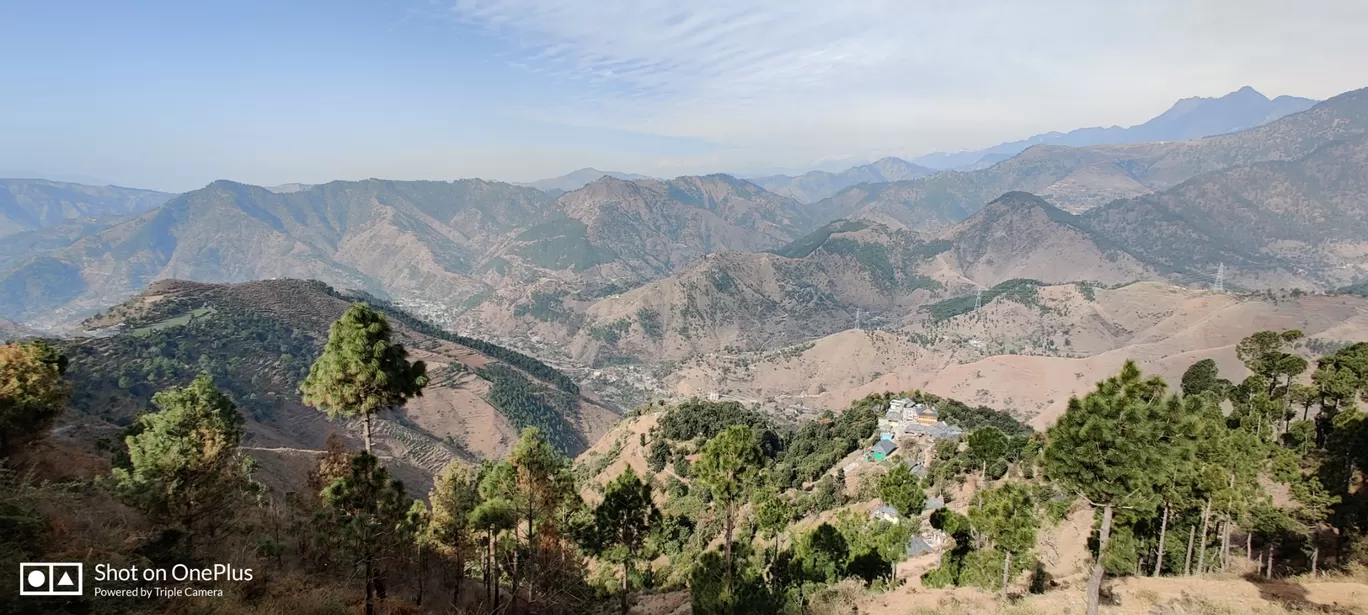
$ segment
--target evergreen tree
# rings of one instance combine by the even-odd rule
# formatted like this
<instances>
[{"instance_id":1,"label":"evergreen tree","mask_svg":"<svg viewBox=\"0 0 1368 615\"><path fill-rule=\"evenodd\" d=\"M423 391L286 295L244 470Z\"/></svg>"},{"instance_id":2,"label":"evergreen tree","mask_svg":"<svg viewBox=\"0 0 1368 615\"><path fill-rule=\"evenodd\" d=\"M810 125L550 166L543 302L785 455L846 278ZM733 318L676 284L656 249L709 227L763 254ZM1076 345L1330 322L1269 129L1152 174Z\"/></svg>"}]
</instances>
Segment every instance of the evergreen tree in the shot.
<instances>
[{"instance_id":1,"label":"evergreen tree","mask_svg":"<svg viewBox=\"0 0 1368 615\"><path fill-rule=\"evenodd\" d=\"M485 533L485 540L483 560L483 571L486 600L496 612L500 603L499 589L501 584L499 568L498 539L502 533L513 530L517 524L517 514L513 503L505 499L497 498L484 500L471 513L469 519L471 528Z\"/></svg>"},{"instance_id":2,"label":"evergreen tree","mask_svg":"<svg viewBox=\"0 0 1368 615\"><path fill-rule=\"evenodd\" d=\"M326 411L330 417L359 417L363 419L366 452L372 451L371 420L374 415L402 405L408 399L419 395L428 382L425 364L421 361L409 363L404 346L393 341L393 331L384 316L362 303L352 305L343 316L331 325L328 341L321 356L313 364L301 387L306 404Z\"/></svg>"},{"instance_id":3,"label":"evergreen tree","mask_svg":"<svg viewBox=\"0 0 1368 615\"><path fill-rule=\"evenodd\" d=\"M1096 390L1081 398L1071 398L1065 413L1048 432L1043 457L1044 470L1047 478L1088 499L1093 506L1102 508L1097 557L1087 588L1088 615L1097 615L1098 597L1104 573L1102 557L1107 551L1115 507L1152 507L1156 488L1167 470L1167 444L1163 439L1163 381L1156 379L1143 380L1140 370L1133 362L1127 361L1120 374L1098 383Z\"/></svg>"},{"instance_id":4,"label":"evergreen tree","mask_svg":"<svg viewBox=\"0 0 1368 615\"><path fill-rule=\"evenodd\" d=\"M535 427L527 427L506 460L491 466L481 479L479 489L482 498L486 500L505 500L512 506L515 516L514 538L526 556L516 558L510 570L511 590L515 596L527 581L527 602L536 603L538 589L553 580L543 561L543 547L559 546L556 540L542 540L543 536L568 536L568 528L559 526L557 514L569 500L577 500L570 463L549 444Z\"/></svg>"},{"instance_id":5,"label":"evergreen tree","mask_svg":"<svg viewBox=\"0 0 1368 615\"><path fill-rule=\"evenodd\" d=\"M0 345L0 458L4 458L15 443L46 431L65 407L72 387L62 378L67 360L44 342L33 342L28 344L14 343Z\"/></svg>"},{"instance_id":6,"label":"evergreen tree","mask_svg":"<svg viewBox=\"0 0 1368 615\"><path fill-rule=\"evenodd\" d=\"M159 524L181 533L190 541L198 530L211 535L222 525L231 519L235 509L258 487L250 478L252 463L239 452L244 420L230 400L215 388L207 375L201 374L185 387L168 389L153 396L152 402L159 410L141 415L135 435L126 436L127 466L113 469L115 487L128 502L146 513Z\"/></svg>"},{"instance_id":7,"label":"evergreen tree","mask_svg":"<svg viewBox=\"0 0 1368 615\"><path fill-rule=\"evenodd\" d=\"M474 547L473 532L475 528L471 525L470 515L480 503L477 485L469 470L458 461L452 460L440 473L429 495L431 508L426 529L429 544L436 553L451 562L455 575L452 603L454 608L459 608L461 588L466 576L466 563Z\"/></svg>"},{"instance_id":8,"label":"evergreen tree","mask_svg":"<svg viewBox=\"0 0 1368 615\"><path fill-rule=\"evenodd\" d=\"M1190 366L1184 373L1181 379L1181 391L1184 396L1195 396L1210 392L1224 397L1224 386L1230 383L1220 378L1218 366L1213 359L1208 358L1199 361Z\"/></svg>"},{"instance_id":9,"label":"evergreen tree","mask_svg":"<svg viewBox=\"0 0 1368 615\"><path fill-rule=\"evenodd\" d=\"M667 441L663 438L657 437L651 443L647 459L648 467L652 472L662 472L670 459L670 448Z\"/></svg>"},{"instance_id":10,"label":"evergreen tree","mask_svg":"<svg viewBox=\"0 0 1368 615\"><path fill-rule=\"evenodd\" d=\"M803 564L806 579L821 583L835 583L845 576L847 561L850 555L848 541L835 527L828 523L822 523L804 537L799 546L798 555Z\"/></svg>"},{"instance_id":11,"label":"evergreen tree","mask_svg":"<svg viewBox=\"0 0 1368 615\"><path fill-rule=\"evenodd\" d=\"M660 512L653 503L651 486L641 481L629 464L626 470L606 486L603 500L594 510L595 527L600 540L601 552L605 553L614 548L619 549L622 564L621 613L625 615L628 611L628 596L631 575L634 571L634 562L651 528L660 522Z\"/></svg>"},{"instance_id":12,"label":"evergreen tree","mask_svg":"<svg viewBox=\"0 0 1368 615\"><path fill-rule=\"evenodd\" d=\"M968 452L974 464L980 468L983 480L989 478L987 470L990 465L1003 464L1009 448L1009 439L999 428L989 426L975 430L969 434L966 440Z\"/></svg>"},{"instance_id":13,"label":"evergreen tree","mask_svg":"<svg viewBox=\"0 0 1368 615\"><path fill-rule=\"evenodd\" d=\"M880 478L879 489L879 496L885 504L894 507L903 517L909 517L921 514L926 502L926 496L920 485L918 477L914 474L906 463L898 463Z\"/></svg>"},{"instance_id":14,"label":"evergreen tree","mask_svg":"<svg viewBox=\"0 0 1368 615\"><path fill-rule=\"evenodd\" d=\"M723 508L725 519L724 538L727 583L734 580L733 540L735 507L739 501L743 500L750 487L751 481L763 462L763 455L750 426L732 425L705 444L693 469L703 484L709 488L716 503Z\"/></svg>"},{"instance_id":15,"label":"evergreen tree","mask_svg":"<svg viewBox=\"0 0 1368 615\"><path fill-rule=\"evenodd\" d=\"M1267 381L1266 394L1274 398L1280 381L1290 384L1291 380L1307 369L1307 362L1300 357L1285 351L1286 345L1304 337L1300 330L1289 330L1284 332L1264 331L1255 333L1241 340L1236 347L1237 356L1253 374L1260 376Z\"/></svg>"},{"instance_id":16,"label":"evergreen tree","mask_svg":"<svg viewBox=\"0 0 1368 615\"><path fill-rule=\"evenodd\" d=\"M377 458L368 452L360 452L352 458L348 473L331 484L322 493L323 506L317 527L342 544L352 563L363 571L366 615L375 615L374 600L382 567L412 541L415 528L410 517L411 503L400 481L391 480L386 469L379 465Z\"/></svg>"},{"instance_id":17,"label":"evergreen tree","mask_svg":"<svg viewBox=\"0 0 1368 615\"><path fill-rule=\"evenodd\" d=\"M751 499L757 527L771 544L766 569L775 561L782 546L779 542L782 536L782 532L794 518L796 512L792 503L772 487L759 490Z\"/></svg>"},{"instance_id":18,"label":"evergreen tree","mask_svg":"<svg viewBox=\"0 0 1368 615\"><path fill-rule=\"evenodd\" d=\"M1039 523L1033 499L1029 489L1024 484L1008 482L997 488L985 491L974 506L970 508L968 516L971 524L983 537L1004 554L1002 570L1002 598L1006 600L1013 557L1027 554L1034 547Z\"/></svg>"}]
</instances>

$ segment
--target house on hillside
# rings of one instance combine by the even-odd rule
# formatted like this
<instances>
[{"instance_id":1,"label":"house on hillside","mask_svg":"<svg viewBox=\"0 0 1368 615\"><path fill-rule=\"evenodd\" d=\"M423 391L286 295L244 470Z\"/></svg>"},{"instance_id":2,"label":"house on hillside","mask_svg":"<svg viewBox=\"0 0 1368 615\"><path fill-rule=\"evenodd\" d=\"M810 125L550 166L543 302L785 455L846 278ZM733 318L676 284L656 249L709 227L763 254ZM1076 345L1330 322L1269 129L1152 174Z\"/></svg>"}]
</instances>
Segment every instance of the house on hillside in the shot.
<instances>
[{"instance_id":1,"label":"house on hillside","mask_svg":"<svg viewBox=\"0 0 1368 615\"><path fill-rule=\"evenodd\" d=\"M896 524L901 522L901 516L895 508L887 505L883 505L871 511L870 515L872 520L881 520Z\"/></svg>"},{"instance_id":2,"label":"house on hillside","mask_svg":"<svg viewBox=\"0 0 1368 615\"><path fill-rule=\"evenodd\" d=\"M945 502L943 498L937 497L927 497L923 510L929 512L945 508Z\"/></svg>"},{"instance_id":3,"label":"house on hillside","mask_svg":"<svg viewBox=\"0 0 1368 615\"><path fill-rule=\"evenodd\" d=\"M940 420L938 411L934 406L923 403L903 406L903 419L900 423L902 428L901 433L910 436L923 436L933 439L957 439L963 435L963 429Z\"/></svg>"},{"instance_id":4,"label":"house on hillside","mask_svg":"<svg viewBox=\"0 0 1368 615\"><path fill-rule=\"evenodd\" d=\"M905 556L909 558L931 553L935 550L925 539L919 536L915 536L908 541L906 547Z\"/></svg>"},{"instance_id":5,"label":"house on hillside","mask_svg":"<svg viewBox=\"0 0 1368 615\"><path fill-rule=\"evenodd\" d=\"M872 459L877 461L887 459L897 448L897 444L889 439L881 439L878 443L874 445L870 452Z\"/></svg>"},{"instance_id":6,"label":"house on hillside","mask_svg":"<svg viewBox=\"0 0 1368 615\"><path fill-rule=\"evenodd\" d=\"M930 426L939 422L939 416L935 407L927 404L918 403L904 411L905 419L910 419L910 421L925 426Z\"/></svg>"},{"instance_id":7,"label":"house on hillside","mask_svg":"<svg viewBox=\"0 0 1368 615\"><path fill-rule=\"evenodd\" d=\"M902 411L890 408L884 416L880 417L878 425L881 433L887 436L885 439L892 439L892 437L901 432L902 420Z\"/></svg>"},{"instance_id":8,"label":"house on hillside","mask_svg":"<svg viewBox=\"0 0 1368 615\"><path fill-rule=\"evenodd\" d=\"M912 537L908 542L906 548L906 557L913 557L942 550L946 545L948 541L948 536L942 531L933 529Z\"/></svg>"},{"instance_id":9,"label":"house on hillside","mask_svg":"<svg viewBox=\"0 0 1368 615\"><path fill-rule=\"evenodd\" d=\"M953 440L962 437L964 433L960 427L948 424L942 421L937 421L929 425L923 424L919 422L912 422L904 423L903 430L903 434L911 436L924 436L933 439L949 439Z\"/></svg>"}]
</instances>

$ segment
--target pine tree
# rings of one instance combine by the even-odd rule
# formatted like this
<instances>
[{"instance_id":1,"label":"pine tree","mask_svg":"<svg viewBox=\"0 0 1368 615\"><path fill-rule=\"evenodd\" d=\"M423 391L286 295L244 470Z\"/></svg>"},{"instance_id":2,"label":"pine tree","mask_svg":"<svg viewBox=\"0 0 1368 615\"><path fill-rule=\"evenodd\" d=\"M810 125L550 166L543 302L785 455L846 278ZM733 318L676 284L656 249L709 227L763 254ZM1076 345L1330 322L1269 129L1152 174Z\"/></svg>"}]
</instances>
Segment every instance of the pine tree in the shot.
<instances>
[{"instance_id":1,"label":"pine tree","mask_svg":"<svg viewBox=\"0 0 1368 615\"><path fill-rule=\"evenodd\" d=\"M428 381L425 364L421 361L409 363L404 346L393 341L393 331L384 316L363 303L352 304L343 316L331 325L328 341L321 356L314 362L301 388L306 404L326 411L330 417L359 417L363 420L366 452L372 452L371 421L374 415L402 405L408 399L420 395Z\"/></svg>"},{"instance_id":2,"label":"pine tree","mask_svg":"<svg viewBox=\"0 0 1368 615\"><path fill-rule=\"evenodd\" d=\"M796 512L792 503L772 487L759 490L751 499L757 526L770 543L766 573L776 559L781 548L780 540L782 536L782 532L794 518Z\"/></svg>"},{"instance_id":3,"label":"pine tree","mask_svg":"<svg viewBox=\"0 0 1368 615\"><path fill-rule=\"evenodd\" d=\"M828 523L822 523L804 537L799 546L798 554L803 564L806 579L821 583L833 583L844 577L849 556L849 545L846 539L835 527Z\"/></svg>"},{"instance_id":4,"label":"pine tree","mask_svg":"<svg viewBox=\"0 0 1368 615\"><path fill-rule=\"evenodd\" d=\"M329 485L322 493L323 506L317 528L341 541L353 564L363 571L366 615L375 615L374 601L377 580L385 563L411 542L415 528L410 517L411 503L400 481L391 480L386 469L379 465L378 458L367 452L360 452L352 458L349 472Z\"/></svg>"},{"instance_id":5,"label":"pine tree","mask_svg":"<svg viewBox=\"0 0 1368 615\"><path fill-rule=\"evenodd\" d=\"M570 463L544 440L535 427L524 428L518 442L510 452L506 461L492 465L481 478L479 489L482 498L486 500L500 499L511 503L516 517L514 536L528 556L516 558L510 571L511 591L516 595L524 581L528 582L527 602L535 603L537 589L551 580L545 571L537 570L546 541L539 539L542 533L556 533L557 520L555 515L569 500L577 499Z\"/></svg>"},{"instance_id":6,"label":"pine tree","mask_svg":"<svg viewBox=\"0 0 1368 615\"><path fill-rule=\"evenodd\" d=\"M1045 477L1086 498L1093 506L1102 508L1098 553L1087 588L1088 615L1097 615L1098 597L1104 573L1102 557L1107 551L1115 507L1152 507L1155 490L1167 468L1167 445L1162 439L1163 382L1157 379L1143 380L1139 368L1128 360L1119 374L1097 384L1096 390L1081 398L1071 398L1065 413L1048 432L1043 458Z\"/></svg>"},{"instance_id":7,"label":"pine tree","mask_svg":"<svg viewBox=\"0 0 1368 615\"><path fill-rule=\"evenodd\" d=\"M429 494L431 506L426 531L431 548L440 556L450 561L455 572L455 579L452 598L453 608L459 608L461 589L465 581L466 563L474 545L470 515L480 503L477 485L467 468L458 461L453 460L442 470Z\"/></svg>"},{"instance_id":8,"label":"pine tree","mask_svg":"<svg viewBox=\"0 0 1368 615\"><path fill-rule=\"evenodd\" d=\"M879 489L879 496L884 503L895 508L899 514L905 517L920 515L925 505L926 499L925 493L922 489L918 478L906 463L898 463L880 478Z\"/></svg>"},{"instance_id":9,"label":"pine tree","mask_svg":"<svg viewBox=\"0 0 1368 615\"><path fill-rule=\"evenodd\" d=\"M730 588L734 580L733 539L735 508L749 490L751 480L763 462L763 455L751 427L743 425L732 425L705 444L693 469L701 481L711 490L715 503L723 508L725 519L724 542L725 550L726 578Z\"/></svg>"},{"instance_id":10,"label":"pine tree","mask_svg":"<svg viewBox=\"0 0 1368 615\"><path fill-rule=\"evenodd\" d=\"M1203 359L1190 366L1184 373L1181 379L1181 390L1184 396L1194 396L1218 389L1220 379L1218 366L1213 359Z\"/></svg>"},{"instance_id":11,"label":"pine tree","mask_svg":"<svg viewBox=\"0 0 1368 615\"><path fill-rule=\"evenodd\" d=\"M652 527L660 522L660 513L653 502L651 485L641 481L629 464L626 470L607 485L603 500L594 510L596 533L601 537L600 544L604 551L615 547L621 549L622 572L621 603L621 613L625 615L628 611L628 597L631 576L634 571L634 561Z\"/></svg>"},{"instance_id":12,"label":"pine tree","mask_svg":"<svg viewBox=\"0 0 1368 615\"><path fill-rule=\"evenodd\" d=\"M1303 358L1285 351L1286 345L1302 338L1304 334L1298 330L1289 330L1284 332L1264 331L1255 333L1241 340L1236 347L1237 356L1251 372L1265 379L1267 383L1266 394L1270 397L1276 397L1279 381L1285 381L1284 391L1294 377L1305 371L1307 363Z\"/></svg>"},{"instance_id":13,"label":"pine tree","mask_svg":"<svg viewBox=\"0 0 1368 615\"><path fill-rule=\"evenodd\" d=\"M1009 451L1009 439L1000 429L990 426L977 429L970 433L966 439L967 446L970 457L982 472L981 477L984 481L988 479L987 467L991 464L996 464L1003 461Z\"/></svg>"},{"instance_id":14,"label":"pine tree","mask_svg":"<svg viewBox=\"0 0 1368 615\"><path fill-rule=\"evenodd\" d=\"M211 535L232 517L233 511L259 488L251 479L252 462L239 452L244 420L230 400L215 388L207 375L201 374L186 387L164 390L153 396L152 402L159 410L141 415L137 434L126 437L127 466L113 469L115 487L124 498L159 523L183 534L189 542L198 530Z\"/></svg>"},{"instance_id":15,"label":"pine tree","mask_svg":"<svg viewBox=\"0 0 1368 615\"><path fill-rule=\"evenodd\" d=\"M470 514L470 524L472 528L485 533L485 547L483 571L487 602L491 604L494 611L498 610L500 603L499 589L501 585L498 561L498 539L503 532L514 530L517 524L517 515L514 504L506 499L496 498L482 501Z\"/></svg>"},{"instance_id":16,"label":"pine tree","mask_svg":"<svg viewBox=\"0 0 1368 615\"><path fill-rule=\"evenodd\" d=\"M973 528L1004 554L1002 577L1001 598L1006 601L1013 556L1025 555L1034 547L1039 523L1031 493L1025 485L1008 482L997 488L982 492L977 504L970 508L968 516Z\"/></svg>"},{"instance_id":17,"label":"pine tree","mask_svg":"<svg viewBox=\"0 0 1368 615\"><path fill-rule=\"evenodd\" d=\"M62 378L66 365L66 359L49 346L40 341L26 344L16 343L0 345L0 458L4 458L15 443L46 431L65 408L72 387Z\"/></svg>"}]
</instances>

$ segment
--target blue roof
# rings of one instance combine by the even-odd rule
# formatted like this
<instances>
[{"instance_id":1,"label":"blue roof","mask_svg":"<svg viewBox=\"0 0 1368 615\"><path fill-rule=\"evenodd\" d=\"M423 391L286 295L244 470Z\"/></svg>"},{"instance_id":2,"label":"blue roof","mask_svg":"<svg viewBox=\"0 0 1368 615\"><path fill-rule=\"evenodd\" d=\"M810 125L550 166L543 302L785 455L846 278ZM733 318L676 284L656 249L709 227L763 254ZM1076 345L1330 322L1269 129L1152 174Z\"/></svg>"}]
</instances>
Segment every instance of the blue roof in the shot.
<instances>
[{"instance_id":1,"label":"blue roof","mask_svg":"<svg viewBox=\"0 0 1368 615\"><path fill-rule=\"evenodd\" d=\"M906 544L906 554L909 556L916 556L932 552L934 550L929 543L920 537L914 537Z\"/></svg>"}]
</instances>

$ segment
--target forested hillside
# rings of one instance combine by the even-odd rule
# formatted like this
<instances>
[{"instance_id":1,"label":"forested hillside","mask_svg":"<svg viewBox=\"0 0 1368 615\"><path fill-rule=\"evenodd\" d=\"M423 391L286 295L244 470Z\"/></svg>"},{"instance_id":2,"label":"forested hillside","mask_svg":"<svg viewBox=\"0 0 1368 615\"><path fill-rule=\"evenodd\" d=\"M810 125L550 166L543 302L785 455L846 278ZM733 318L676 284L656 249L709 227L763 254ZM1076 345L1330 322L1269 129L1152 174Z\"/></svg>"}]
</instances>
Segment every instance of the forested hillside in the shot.
<instances>
[{"instance_id":1,"label":"forested hillside","mask_svg":"<svg viewBox=\"0 0 1368 615\"><path fill-rule=\"evenodd\" d=\"M396 459L370 452L333 438L299 467L297 489L257 481L248 431L263 408L237 389L238 358L270 358L270 373L302 382L303 404L369 423L440 382L433 353L391 344L403 334L380 313L357 303L329 325L326 345L227 306L245 294L197 284L193 294L166 285L163 300L115 310L129 333L101 339L104 353L127 345L150 349L142 382L126 382L127 395L150 396L150 406L98 452L69 428L87 420L91 390L115 375L87 346L16 342L0 347L0 394L5 461L0 488L9 525L0 552L7 564L81 551L144 566L221 559L261 572L249 584L187 603L229 614L273 609L341 612L584 613L686 603L690 613L842 613L929 596L987 596L1045 608L1061 597L1089 603L1147 576L1240 584L1229 573L1332 592L1347 589L1297 575L1353 573L1362 562L1361 532L1368 527L1361 402L1368 387L1368 344L1357 343L1310 358L1296 350L1301 331L1258 331L1237 345L1248 377L1231 379L1209 360L1195 362L1176 383L1145 375L1132 363L1079 397L1047 432L1035 433L1005 413L915 391L904 393L964 432L961 438L895 435L895 447L877 446L893 393L868 396L843 409L793 427L739 403L696 400L643 406L578 461L557 452L559 435L529 425L503 460L450 459L423 495L393 480ZM202 351L196 378L176 381L196 326L230 322L238 337L216 331L229 358ZM40 604L45 612L86 612L99 604L87 598L6 599L0 605L10 613ZM285 304L335 300L333 293L303 294L304 284ZM380 388L356 386L367 372L388 374ZM1155 596L1137 598L1163 609L1187 604ZM93 508L118 521L95 523L79 512ZM222 299L181 315L186 300ZM154 612L161 607L127 601L127 612ZM178 346L156 333L181 328ZM955 587L977 587L992 594L952 593ZM376 449L399 432L376 432ZM193 493L174 487L188 478Z\"/></svg>"},{"instance_id":2,"label":"forested hillside","mask_svg":"<svg viewBox=\"0 0 1368 615\"><path fill-rule=\"evenodd\" d=\"M578 386L565 374L529 356L486 341L451 334L366 293L344 293L317 282L278 280L223 286L174 281L158 282L146 294L95 317L86 324L97 331L93 337L56 342L76 362L69 376L77 384L72 406L84 415L117 425L127 425L158 390L188 382L198 373L208 373L249 419L243 438L253 447L322 449L329 430L357 435L356 425L329 427L319 423L316 413L300 406L298 393L311 361L327 339L327 325L354 301L365 301L391 318L408 349L422 353L432 366L429 393L383 427L404 433L404 440L389 452L431 473L449 458L473 459L501 455L524 426L539 426L564 454L582 450L615 418L610 411L580 396Z\"/></svg>"}]
</instances>

